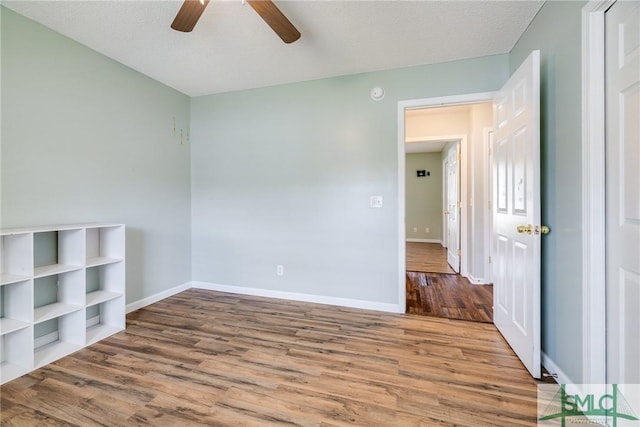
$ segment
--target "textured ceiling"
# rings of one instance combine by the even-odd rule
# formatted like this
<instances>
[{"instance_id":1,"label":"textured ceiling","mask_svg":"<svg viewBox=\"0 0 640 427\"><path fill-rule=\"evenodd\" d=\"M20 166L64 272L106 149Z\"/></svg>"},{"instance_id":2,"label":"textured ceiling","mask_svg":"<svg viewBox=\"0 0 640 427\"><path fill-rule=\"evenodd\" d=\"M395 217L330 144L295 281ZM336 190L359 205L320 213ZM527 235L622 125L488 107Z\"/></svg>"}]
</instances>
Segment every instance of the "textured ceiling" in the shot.
<instances>
[{"instance_id":1,"label":"textured ceiling","mask_svg":"<svg viewBox=\"0 0 640 427\"><path fill-rule=\"evenodd\" d=\"M188 95L195 96L371 71L442 62L509 52L542 5L540 1L275 1L278 6L302 34L301 40L289 45L284 44L250 7L239 0L212 0L192 33L182 33L171 30L170 25L182 1L10 1L2 0L2 4L11 9Z\"/></svg>"}]
</instances>

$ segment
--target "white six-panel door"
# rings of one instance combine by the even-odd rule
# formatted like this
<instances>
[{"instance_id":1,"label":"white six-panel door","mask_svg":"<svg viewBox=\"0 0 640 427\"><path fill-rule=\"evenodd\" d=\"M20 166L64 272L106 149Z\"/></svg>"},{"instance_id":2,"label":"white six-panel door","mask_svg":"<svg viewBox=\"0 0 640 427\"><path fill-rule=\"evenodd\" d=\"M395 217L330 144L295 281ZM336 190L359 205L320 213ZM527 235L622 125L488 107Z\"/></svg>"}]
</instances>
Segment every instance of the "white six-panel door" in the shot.
<instances>
[{"instance_id":1,"label":"white six-panel door","mask_svg":"<svg viewBox=\"0 0 640 427\"><path fill-rule=\"evenodd\" d=\"M606 251L607 349L607 382L621 384L640 384L640 123L640 2L617 1L605 14L606 46Z\"/></svg>"},{"instance_id":2,"label":"white six-panel door","mask_svg":"<svg viewBox=\"0 0 640 427\"><path fill-rule=\"evenodd\" d=\"M539 84L540 52L534 50L496 96L494 103L493 187L492 277L494 282L494 323L534 378L540 378L540 186L539 155L540 138L539 121Z\"/></svg>"},{"instance_id":3,"label":"white six-panel door","mask_svg":"<svg viewBox=\"0 0 640 427\"><path fill-rule=\"evenodd\" d=\"M460 211L459 204L459 143L450 148L447 155L446 168L446 191L447 231L447 260L452 269L459 274L460 266L460 258L459 254L460 246L460 220L459 215Z\"/></svg>"}]
</instances>

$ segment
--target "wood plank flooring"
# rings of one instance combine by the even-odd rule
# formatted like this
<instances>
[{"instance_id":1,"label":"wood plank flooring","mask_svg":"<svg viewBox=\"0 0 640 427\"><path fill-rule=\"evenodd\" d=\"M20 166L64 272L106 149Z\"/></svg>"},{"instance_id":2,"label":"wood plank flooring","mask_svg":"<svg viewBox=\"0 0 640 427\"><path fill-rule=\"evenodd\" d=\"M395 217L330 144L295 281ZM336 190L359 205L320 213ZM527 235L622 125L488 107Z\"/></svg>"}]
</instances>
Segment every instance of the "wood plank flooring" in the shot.
<instances>
[{"instance_id":1,"label":"wood plank flooring","mask_svg":"<svg viewBox=\"0 0 640 427\"><path fill-rule=\"evenodd\" d=\"M435 273L452 274L456 273L449 265L447 261L447 253L440 243L436 243L406 242L406 271Z\"/></svg>"},{"instance_id":2,"label":"wood plank flooring","mask_svg":"<svg viewBox=\"0 0 640 427\"><path fill-rule=\"evenodd\" d=\"M492 323L493 308L493 285L473 285L466 278L456 274L447 263L447 250L437 243L424 243L406 242L406 307L407 313L456 319L486 322Z\"/></svg>"},{"instance_id":3,"label":"wood plank flooring","mask_svg":"<svg viewBox=\"0 0 640 427\"><path fill-rule=\"evenodd\" d=\"M475 285L470 283L468 279L459 275L455 275L432 273L406 272L406 307L407 313L448 318L492 323L493 305L493 285Z\"/></svg>"},{"instance_id":4,"label":"wood plank flooring","mask_svg":"<svg viewBox=\"0 0 640 427\"><path fill-rule=\"evenodd\" d=\"M536 384L493 325L421 316L393 314L192 289L127 315L127 330L0 387L2 426L334 426L536 426Z\"/></svg>"}]
</instances>

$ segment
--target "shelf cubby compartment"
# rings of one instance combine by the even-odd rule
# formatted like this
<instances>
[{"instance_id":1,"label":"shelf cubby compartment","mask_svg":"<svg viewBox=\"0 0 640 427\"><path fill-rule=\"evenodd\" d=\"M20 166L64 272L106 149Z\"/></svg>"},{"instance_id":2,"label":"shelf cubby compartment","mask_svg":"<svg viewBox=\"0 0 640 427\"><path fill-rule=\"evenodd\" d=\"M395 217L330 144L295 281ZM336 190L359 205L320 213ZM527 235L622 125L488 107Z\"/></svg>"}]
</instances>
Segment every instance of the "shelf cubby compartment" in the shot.
<instances>
[{"instance_id":1,"label":"shelf cubby compartment","mask_svg":"<svg viewBox=\"0 0 640 427\"><path fill-rule=\"evenodd\" d=\"M91 227L86 229L86 266L90 267L118 262L124 260L124 252L125 230L124 226L120 225L111 225L107 226L101 226Z\"/></svg>"},{"instance_id":2,"label":"shelf cubby compartment","mask_svg":"<svg viewBox=\"0 0 640 427\"><path fill-rule=\"evenodd\" d=\"M87 345L96 342L124 329L125 325L124 283L125 267L124 262L117 262L111 264L107 264L86 268L86 299Z\"/></svg>"},{"instance_id":3,"label":"shelf cubby compartment","mask_svg":"<svg viewBox=\"0 0 640 427\"><path fill-rule=\"evenodd\" d=\"M125 317L124 295L123 295L86 307L86 345L90 345L125 329Z\"/></svg>"},{"instance_id":4,"label":"shelf cubby compartment","mask_svg":"<svg viewBox=\"0 0 640 427\"><path fill-rule=\"evenodd\" d=\"M85 320L85 310L83 306L81 309L56 317L37 323L33 326L34 357L33 364L36 369L57 360L78 350L85 346L85 332L84 328Z\"/></svg>"},{"instance_id":5,"label":"shelf cubby compartment","mask_svg":"<svg viewBox=\"0 0 640 427\"><path fill-rule=\"evenodd\" d=\"M29 279L33 274L33 237L32 233L17 233L13 234L4 234L0 235L0 285L4 285L19 282Z\"/></svg>"},{"instance_id":6,"label":"shelf cubby compartment","mask_svg":"<svg viewBox=\"0 0 640 427\"><path fill-rule=\"evenodd\" d=\"M38 323L62 316L84 308L84 270L78 270L34 279L34 323Z\"/></svg>"},{"instance_id":7,"label":"shelf cubby compartment","mask_svg":"<svg viewBox=\"0 0 640 427\"><path fill-rule=\"evenodd\" d=\"M34 277L38 278L63 273L80 269L84 266L85 257L84 254L84 229L66 229L54 231L42 231L34 233L34 256Z\"/></svg>"},{"instance_id":8,"label":"shelf cubby compartment","mask_svg":"<svg viewBox=\"0 0 640 427\"><path fill-rule=\"evenodd\" d=\"M117 298L124 295L124 287L125 267L124 262L116 262L111 264L107 264L86 268L85 285L86 299L83 303L87 306L93 305Z\"/></svg>"},{"instance_id":9,"label":"shelf cubby compartment","mask_svg":"<svg viewBox=\"0 0 640 427\"><path fill-rule=\"evenodd\" d=\"M28 327L22 328L5 333L0 336L0 383L5 383L25 374L31 371L33 363L33 343L32 339L33 331L33 326L29 325Z\"/></svg>"},{"instance_id":10,"label":"shelf cubby compartment","mask_svg":"<svg viewBox=\"0 0 640 427\"><path fill-rule=\"evenodd\" d=\"M12 283L0 286L0 335L5 335L27 327L31 324L33 316L32 294L33 284L33 280L24 280L24 281Z\"/></svg>"}]
</instances>

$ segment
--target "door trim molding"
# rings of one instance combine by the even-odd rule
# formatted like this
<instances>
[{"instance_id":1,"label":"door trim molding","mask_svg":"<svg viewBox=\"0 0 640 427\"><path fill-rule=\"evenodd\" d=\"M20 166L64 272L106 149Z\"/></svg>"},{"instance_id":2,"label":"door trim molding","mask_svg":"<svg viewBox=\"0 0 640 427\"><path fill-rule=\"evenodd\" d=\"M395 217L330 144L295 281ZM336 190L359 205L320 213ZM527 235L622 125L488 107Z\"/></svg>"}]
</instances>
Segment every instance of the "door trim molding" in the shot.
<instances>
[{"instance_id":1,"label":"door trim molding","mask_svg":"<svg viewBox=\"0 0 640 427\"><path fill-rule=\"evenodd\" d=\"M492 173L493 167L493 127L483 127L483 153L485 161L485 180L486 184L484 194L484 198L488 205L477 208L485 210L485 220L483 226L485 230L485 244L484 275L487 283L492 283L491 249L491 235L493 228L492 202L493 198L492 190L493 186L493 177Z\"/></svg>"},{"instance_id":2,"label":"door trim molding","mask_svg":"<svg viewBox=\"0 0 640 427\"><path fill-rule=\"evenodd\" d=\"M468 193L468 165L466 152L468 154L467 134L459 136L447 150L446 158L449 158L451 149L455 151L453 155L456 156L457 168L457 191L458 219L457 234L458 246L456 250L459 251L457 273L464 277L469 277L468 262L469 249L468 244L469 214L468 207L464 202L469 200ZM442 170L445 177L443 181L443 207L448 206L448 171ZM448 236L449 226L448 219L443 213L443 235ZM447 236L447 262L450 243Z\"/></svg>"},{"instance_id":3,"label":"door trim molding","mask_svg":"<svg viewBox=\"0 0 640 427\"><path fill-rule=\"evenodd\" d=\"M405 222L405 128L405 110L410 109L449 106L493 101L495 92L478 93L457 95L407 100L398 101L397 120L397 127L398 189L398 306L402 313L406 311L406 254L405 241L406 237ZM461 167L466 164L466 152L461 154ZM460 179L466 179L468 171L463 171ZM465 209L466 203L463 203L463 209ZM461 261L461 274L463 264ZM465 269L467 264L464 262Z\"/></svg>"},{"instance_id":4,"label":"door trim molding","mask_svg":"<svg viewBox=\"0 0 640 427\"><path fill-rule=\"evenodd\" d=\"M582 327L583 354L582 365L582 383L606 384L606 350L605 261L606 257L605 242L605 56L605 37L604 26L605 12L616 0L591 0L582 9L582 208L582 228L583 232L582 263L583 286Z\"/></svg>"}]
</instances>

